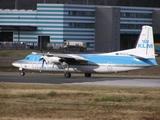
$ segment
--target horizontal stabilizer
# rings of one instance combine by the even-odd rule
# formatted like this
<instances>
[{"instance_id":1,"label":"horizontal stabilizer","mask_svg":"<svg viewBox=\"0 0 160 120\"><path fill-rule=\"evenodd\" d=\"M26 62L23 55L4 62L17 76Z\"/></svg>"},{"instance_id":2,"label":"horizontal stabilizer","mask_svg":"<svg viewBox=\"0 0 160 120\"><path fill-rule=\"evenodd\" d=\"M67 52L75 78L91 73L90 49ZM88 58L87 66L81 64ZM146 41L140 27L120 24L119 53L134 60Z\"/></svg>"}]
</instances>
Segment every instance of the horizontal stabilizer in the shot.
<instances>
[{"instance_id":1,"label":"horizontal stabilizer","mask_svg":"<svg viewBox=\"0 0 160 120\"><path fill-rule=\"evenodd\" d=\"M141 56L130 54L129 55L139 59L148 59L148 56Z\"/></svg>"}]
</instances>

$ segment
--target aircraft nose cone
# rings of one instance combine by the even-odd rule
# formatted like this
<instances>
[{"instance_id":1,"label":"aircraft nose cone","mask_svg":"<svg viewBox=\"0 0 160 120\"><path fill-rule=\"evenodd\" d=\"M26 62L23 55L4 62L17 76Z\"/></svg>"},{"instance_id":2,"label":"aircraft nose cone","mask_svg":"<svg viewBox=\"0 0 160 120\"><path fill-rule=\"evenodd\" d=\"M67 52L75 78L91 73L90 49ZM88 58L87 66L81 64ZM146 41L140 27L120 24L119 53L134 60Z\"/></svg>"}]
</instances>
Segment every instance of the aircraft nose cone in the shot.
<instances>
[{"instance_id":1,"label":"aircraft nose cone","mask_svg":"<svg viewBox=\"0 0 160 120\"><path fill-rule=\"evenodd\" d=\"M12 66L19 67L20 64L16 61L11 64L14 65Z\"/></svg>"}]
</instances>

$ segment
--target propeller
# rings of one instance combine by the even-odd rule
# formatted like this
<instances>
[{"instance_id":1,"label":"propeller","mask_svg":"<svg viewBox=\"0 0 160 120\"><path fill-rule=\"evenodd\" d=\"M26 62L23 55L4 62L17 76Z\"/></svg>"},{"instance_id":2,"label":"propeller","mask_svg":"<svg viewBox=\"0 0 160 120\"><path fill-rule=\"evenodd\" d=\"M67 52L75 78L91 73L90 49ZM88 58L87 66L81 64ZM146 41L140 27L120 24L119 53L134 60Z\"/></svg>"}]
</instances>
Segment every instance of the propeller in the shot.
<instances>
[{"instance_id":1,"label":"propeller","mask_svg":"<svg viewBox=\"0 0 160 120\"><path fill-rule=\"evenodd\" d=\"M57 63L61 62L60 58L55 56L52 54L46 53L48 54L43 54L39 60L39 61L42 60L42 68L44 65L44 61L46 64L50 64Z\"/></svg>"},{"instance_id":2,"label":"propeller","mask_svg":"<svg viewBox=\"0 0 160 120\"><path fill-rule=\"evenodd\" d=\"M44 61L46 64L46 59L45 61L44 56L40 56L42 57L38 60L41 61L42 59L42 68L44 65Z\"/></svg>"}]
</instances>

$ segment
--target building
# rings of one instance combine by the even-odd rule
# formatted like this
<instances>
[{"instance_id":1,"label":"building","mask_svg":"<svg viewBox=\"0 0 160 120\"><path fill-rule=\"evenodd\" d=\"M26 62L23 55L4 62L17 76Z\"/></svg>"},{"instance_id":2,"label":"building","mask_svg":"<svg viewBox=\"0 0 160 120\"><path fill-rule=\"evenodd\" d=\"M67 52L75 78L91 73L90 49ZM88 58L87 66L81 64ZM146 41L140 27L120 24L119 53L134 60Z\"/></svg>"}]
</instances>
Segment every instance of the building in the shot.
<instances>
[{"instance_id":1,"label":"building","mask_svg":"<svg viewBox=\"0 0 160 120\"><path fill-rule=\"evenodd\" d=\"M70 41L87 42L87 51L106 52L114 51L116 50L132 48L136 42L137 39L143 25L148 25L153 26L155 35L156 42L160 42L159 37L160 39L160 27L159 23L160 13L160 9L156 8L146 8L111 6L82 5L62 4L37 4L37 10L33 11L34 10L12 10L6 9L4 10L0 9L0 30L1 28L0 37L0 41L4 42L6 41L23 42L36 44L40 47L45 47L46 43L50 43L56 46L61 46L64 40Z\"/></svg>"}]
</instances>

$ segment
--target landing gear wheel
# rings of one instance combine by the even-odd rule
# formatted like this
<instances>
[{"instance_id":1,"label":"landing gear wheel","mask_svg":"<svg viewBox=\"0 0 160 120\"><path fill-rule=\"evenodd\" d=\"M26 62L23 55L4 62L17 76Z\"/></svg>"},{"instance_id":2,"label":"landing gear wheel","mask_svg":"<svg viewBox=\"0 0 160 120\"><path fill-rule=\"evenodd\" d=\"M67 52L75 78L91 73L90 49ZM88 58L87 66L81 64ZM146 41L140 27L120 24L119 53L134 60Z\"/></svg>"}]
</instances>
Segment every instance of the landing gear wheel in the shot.
<instances>
[{"instance_id":1,"label":"landing gear wheel","mask_svg":"<svg viewBox=\"0 0 160 120\"><path fill-rule=\"evenodd\" d=\"M91 77L91 73L85 73L85 77Z\"/></svg>"},{"instance_id":2,"label":"landing gear wheel","mask_svg":"<svg viewBox=\"0 0 160 120\"><path fill-rule=\"evenodd\" d=\"M69 72L65 72L64 76L67 78L70 78L71 77L71 73Z\"/></svg>"},{"instance_id":3,"label":"landing gear wheel","mask_svg":"<svg viewBox=\"0 0 160 120\"><path fill-rule=\"evenodd\" d=\"M22 70L20 73L21 76L24 76L25 74L24 70L23 72Z\"/></svg>"}]
</instances>

